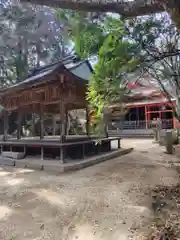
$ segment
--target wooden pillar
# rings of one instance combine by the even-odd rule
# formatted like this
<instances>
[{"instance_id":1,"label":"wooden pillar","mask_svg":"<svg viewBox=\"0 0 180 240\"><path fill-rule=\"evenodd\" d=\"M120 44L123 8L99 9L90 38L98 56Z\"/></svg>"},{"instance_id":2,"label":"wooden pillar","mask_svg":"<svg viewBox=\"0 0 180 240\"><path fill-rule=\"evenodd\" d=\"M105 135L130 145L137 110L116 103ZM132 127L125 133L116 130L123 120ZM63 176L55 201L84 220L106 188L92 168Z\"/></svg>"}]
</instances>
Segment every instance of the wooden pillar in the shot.
<instances>
[{"instance_id":1,"label":"wooden pillar","mask_svg":"<svg viewBox=\"0 0 180 240\"><path fill-rule=\"evenodd\" d=\"M8 131L8 113L5 109L4 112L4 141L8 140L7 139Z\"/></svg>"},{"instance_id":2,"label":"wooden pillar","mask_svg":"<svg viewBox=\"0 0 180 240\"><path fill-rule=\"evenodd\" d=\"M106 116L103 110L103 115L104 129L104 133L106 138L110 137L108 135L108 123L109 117L108 119L107 114Z\"/></svg>"},{"instance_id":3,"label":"wooden pillar","mask_svg":"<svg viewBox=\"0 0 180 240\"><path fill-rule=\"evenodd\" d=\"M40 105L40 139L44 139L44 105Z\"/></svg>"},{"instance_id":4,"label":"wooden pillar","mask_svg":"<svg viewBox=\"0 0 180 240\"><path fill-rule=\"evenodd\" d=\"M178 122L176 118L174 116L173 119L173 129L177 127L178 127Z\"/></svg>"},{"instance_id":5,"label":"wooden pillar","mask_svg":"<svg viewBox=\"0 0 180 240\"><path fill-rule=\"evenodd\" d=\"M61 101L60 104L60 126L61 124L60 129L61 132L60 133L60 141L63 142L64 142L65 138L65 106L64 101Z\"/></svg>"},{"instance_id":6,"label":"wooden pillar","mask_svg":"<svg viewBox=\"0 0 180 240\"><path fill-rule=\"evenodd\" d=\"M110 137L108 135L108 128L106 120L104 123L104 133L106 138Z\"/></svg>"},{"instance_id":7,"label":"wooden pillar","mask_svg":"<svg viewBox=\"0 0 180 240\"><path fill-rule=\"evenodd\" d=\"M104 116L103 115L104 127L104 133L106 138L110 137L108 135L108 122L107 124L108 119Z\"/></svg>"},{"instance_id":8,"label":"wooden pillar","mask_svg":"<svg viewBox=\"0 0 180 240\"><path fill-rule=\"evenodd\" d=\"M69 131L68 133L68 111L69 110L65 109L65 135L68 135Z\"/></svg>"},{"instance_id":9,"label":"wooden pillar","mask_svg":"<svg viewBox=\"0 0 180 240\"><path fill-rule=\"evenodd\" d=\"M36 135L35 132L35 113L32 113L32 136L34 137Z\"/></svg>"},{"instance_id":10,"label":"wooden pillar","mask_svg":"<svg viewBox=\"0 0 180 240\"><path fill-rule=\"evenodd\" d=\"M21 108L18 112L18 116L17 129L17 139L20 140L21 139L22 125L22 113Z\"/></svg>"},{"instance_id":11,"label":"wooden pillar","mask_svg":"<svg viewBox=\"0 0 180 240\"><path fill-rule=\"evenodd\" d=\"M145 106L145 118L146 130L148 127L148 119L147 106Z\"/></svg>"},{"instance_id":12,"label":"wooden pillar","mask_svg":"<svg viewBox=\"0 0 180 240\"><path fill-rule=\"evenodd\" d=\"M139 122L139 109L140 108L136 107L136 121Z\"/></svg>"},{"instance_id":13,"label":"wooden pillar","mask_svg":"<svg viewBox=\"0 0 180 240\"><path fill-rule=\"evenodd\" d=\"M90 121L89 110L87 106L86 109L86 133L89 137L90 135Z\"/></svg>"},{"instance_id":14,"label":"wooden pillar","mask_svg":"<svg viewBox=\"0 0 180 240\"><path fill-rule=\"evenodd\" d=\"M56 117L54 113L52 117L52 123L53 121L52 125L53 123L53 133L52 133L54 137L56 134Z\"/></svg>"},{"instance_id":15,"label":"wooden pillar","mask_svg":"<svg viewBox=\"0 0 180 240\"><path fill-rule=\"evenodd\" d=\"M60 142L63 143L65 139L65 104L63 100L61 100L60 103ZM64 163L65 161L65 151L64 146L61 146L60 149L60 159L61 163Z\"/></svg>"}]
</instances>

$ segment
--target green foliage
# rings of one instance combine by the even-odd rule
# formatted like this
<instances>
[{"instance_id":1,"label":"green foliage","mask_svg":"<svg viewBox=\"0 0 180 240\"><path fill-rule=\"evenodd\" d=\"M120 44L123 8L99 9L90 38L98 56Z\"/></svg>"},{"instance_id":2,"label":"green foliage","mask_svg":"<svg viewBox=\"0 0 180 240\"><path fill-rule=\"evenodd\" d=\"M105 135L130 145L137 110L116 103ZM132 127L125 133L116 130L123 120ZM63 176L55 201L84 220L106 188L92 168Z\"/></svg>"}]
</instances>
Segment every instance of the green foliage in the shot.
<instances>
[{"instance_id":1,"label":"green foliage","mask_svg":"<svg viewBox=\"0 0 180 240\"><path fill-rule=\"evenodd\" d=\"M179 34L171 23L166 15L156 17L152 16L136 18L127 20L109 15L98 15L94 12L91 16L87 13L78 13L67 11L66 16L69 22L70 35L74 42L75 46L75 50L82 59L96 55L98 60L95 66L93 77L89 83L89 87L87 97L96 112L96 120L100 119L105 105L114 102L122 102L129 91L126 87L126 81L129 77L129 73L133 73L137 76L146 73L153 77L154 83L159 83L160 86L170 99L173 96L176 100L178 107L176 111L180 117L180 106L179 63ZM176 56L163 56L175 51ZM98 16L95 19L92 15Z\"/></svg>"},{"instance_id":2,"label":"green foliage","mask_svg":"<svg viewBox=\"0 0 180 240\"><path fill-rule=\"evenodd\" d=\"M94 72L92 79L89 84L88 95L88 99L91 103L92 107L96 109L96 117L99 118L104 107L106 103L107 104L115 102L122 102L124 97L126 96L129 91L127 87L124 75L131 71L135 69L138 61L132 54L132 47L135 45L125 39L125 30L122 21L118 19L114 19L108 17L108 18L105 24L105 28L107 33L107 36L102 45L99 51L98 58L98 62L95 67Z\"/></svg>"},{"instance_id":3,"label":"green foliage","mask_svg":"<svg viewBox=\"0 0 180 240\"><path fill-rule=\"evenodd\" d=\"M87 98L95 112L95 118L97 122L101 117L105 104L119 101L122 102L124 97L126 96L129 91L126 84L126 77L128 73L133 71L137 68L139 60L136 56L137 43L133 41L128 40L125 22L119 18L115 18L108 15L99 16L94 18L94 14L90 15L82 12L76 13L72 11L62 12L62 10L58 10L57 15L59 19L68 19L69 23L69 34L74 41L76 53L82 58L93 57L91 56L97 55L98 61L95 67L92 79L89 83Z\"/></svg>"},{"instance_id":4,"label":"green foliage","mask_svg":"<svg viewBox=\"0 0 180 240\"><path fill-rule=\"evenodd\" d=\"M61 21L63 20L68 22L69 24L68 29L68 33L72 40L74 44L76 54L82 58L87 58L97 53L103 42L106 36L105 35L103 29L101 25L101 22L97 21L94 17L87 13L81 12L76 12L71 10L67 10L55 9L56 17Z\"/></svg>"}]
</instances>

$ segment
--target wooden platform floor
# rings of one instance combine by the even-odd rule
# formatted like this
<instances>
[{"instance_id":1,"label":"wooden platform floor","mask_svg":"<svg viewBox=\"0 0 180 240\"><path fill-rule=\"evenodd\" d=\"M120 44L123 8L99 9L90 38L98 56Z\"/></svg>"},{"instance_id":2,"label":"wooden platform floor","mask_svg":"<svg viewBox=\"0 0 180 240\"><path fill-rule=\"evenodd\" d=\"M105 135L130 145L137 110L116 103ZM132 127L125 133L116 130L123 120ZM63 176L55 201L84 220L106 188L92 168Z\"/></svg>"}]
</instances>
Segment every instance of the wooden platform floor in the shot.
<instances>
[{"instance_id":1,"label":"wooden platform floor","mask_svg":"<svg viewBox=\"0 0 180 240\"><path fill-rule=\"evenodd\" d=\"M71 161L63 164L59 162L61 161L55 160L51 160L47 161L41 160L37 158L29 158L18 160L11 159L7 158L4 158L0 157L0 165L9 166L14 166L18 168L27 168L35 170L43 170L47 172L51 172L58 173L70 171L77 170L88 167L107 160L118 157L122 155L130 153L130 152L134 149L131 148L127 149L116 149L113 151L95 156L86 158L80 161L79 160L75 161Z\"/></svg>"},{"instance_id":2,"label":"wooden platform floor","mask_svg":"<svg viewBox=\"0 0 180 240\"><path fill-rule=\"evenodd\" d=\"M67 136L65 142L60 142L59 136L52 136L46 137L42 140L39 139L39 137L23 138L19 140L14 138L10 138L5 141L0 141L1 152L22 152L25 154L25 158L32 157L36 158L38 155L41 159L50 160L46 158L53 159L51 160L61 159L62 162L70 162L70 160L76 161L77 159L82 160L87 157L96 156L102 153L110 152L113 150L112 146L116 141L117 148L120 149L120 139L116 137L106 138L90 138L87 136L75 135L73 136Z\"/></svg>"},{"instance_id":3,"label":"wooden platform floor","mask_svg":"<svg viewBox=\"0 0 180 240\"><path fill-rule=\"evenodd\" d=\"M69 141L67 140L82 139L89 139L89 136L85 135L66 135L66 140ZM56 141L60 139L60 136L58 135L53 135L51 136L44 136L44 139L42 140L48 140L52 141L54 140ZM32 137L23 137L19 140L40 140L40 137L39 136L36 136ZM17 138L15 137L11 137L7 139L11 140L17 140Z\"/></svg>"},{"instance_id":4,"label":"wooden platform floor","mask_svg":"<svg viewBox=\"0 0 180 240\"><path fill-rule=\"evenodd\" d=\"M38 142L36 141L44 142L42 141L49 142L59 142L60 140L60 136L54 135L56 136L44 136L43 140L42 138L41 140L39 136L31 137L23 137L20 139L19 140L15 137L10 137L6 140L9 141L19 141L17 142L22 141L31 141L31 142L33 141ZM90 137L86 135L66 135L65 142L80 141L88 140L89 139L93 139L97 137Z\"/></svg>"},{"instance_id":5,"label":"wooden platform floor","mask_svg":"<svg viewBox=\"0 0 180 240\"><path fill-rule=\"evenodd\" d=\"M98 138L94 136L88 137L90 136L82 135L67 135L65 141L62 143L60 143L60 137L58 136L45 136L44 139L40 139L37 135L37 137L24 137L19 140L17 138L13 138L13 137L7 139L6 141L0 140L0 145L17 145L22 146L26 145L28 146L32 145L47 146L52 146L57 147L61 145L77 145L78 143L81 144L81 142L86 143L90 142L104 140L108 138ZM117 137L109 137L109 140L117 140Z\"/></svg>"}]
</instances>

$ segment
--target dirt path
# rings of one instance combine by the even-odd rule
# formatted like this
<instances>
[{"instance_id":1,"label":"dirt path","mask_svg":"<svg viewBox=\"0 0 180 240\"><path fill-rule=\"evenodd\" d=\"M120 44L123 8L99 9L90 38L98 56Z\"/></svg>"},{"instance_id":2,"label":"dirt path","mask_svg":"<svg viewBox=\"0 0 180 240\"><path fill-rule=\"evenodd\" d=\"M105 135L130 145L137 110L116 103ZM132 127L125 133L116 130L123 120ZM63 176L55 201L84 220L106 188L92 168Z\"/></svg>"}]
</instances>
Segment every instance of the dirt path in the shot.
<instances>
[{"instance_id":1,"label":"dirt path","mask_svg":"<svg viewBox=\"0 0 180 240\"><path fill-rule=\"evenodd\" d=\"M153 213L151 209L151 198L150 193L153 188L160 184L166 186L176 185L178 178L177 172L172 168L167 168L163 166L164 159L168 160L169 156L165 155L156 145L152 145L152 140L125 140L122 145L135 147L135 151L127 155L76 172L64 174L57 176L42 172L11 168L0 168L0 239L7 240L40 240L44 239L59 240L73 240L77 239L82 240L117 240L136 239L129 237L141 229L146 230L153 217Z\"/></svg>"}]
</instances>

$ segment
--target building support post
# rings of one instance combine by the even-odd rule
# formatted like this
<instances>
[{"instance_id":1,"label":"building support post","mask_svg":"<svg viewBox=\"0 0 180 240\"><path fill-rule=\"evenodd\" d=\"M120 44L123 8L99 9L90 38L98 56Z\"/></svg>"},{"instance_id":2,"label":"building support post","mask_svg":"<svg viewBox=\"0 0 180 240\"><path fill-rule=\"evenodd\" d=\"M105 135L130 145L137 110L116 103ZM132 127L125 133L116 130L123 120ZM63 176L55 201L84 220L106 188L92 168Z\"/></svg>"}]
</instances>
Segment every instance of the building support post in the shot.
<instances>
[{"instance_id":1,"label":"building support post","mask_svg":"<svg viewBox=\"0 0 180 240\"><path fill-rule=\"evenodd\" d=\"M4 141L8 140L7 139L8 131L8 113L5 109L4 112Z\"/></svg>"},{"instance_id":2,"label":"building support post","mask_svg":"<svg viewBox=\"0 0 180 240\"><path fill-rule=\"evenodd\" d=\"M90 136L90 122L89 109L90 108L86 107L86 132L87 136Z\"/></svg>"},{"instance_id":3,"label":"building support post","mask_svg":"<svg viewBox=\"0 0 180 240\"><path fill-rule=\"evenodd\" d=\"M55 114L52 115L53 129L53 133L52 133L54 137L56 134L56 118Z\"/></svg>"},{"instance_id":4,"label":"building support post","mask_svg":"<svg viewBox=\"0 0 180 240\"><path fill-rule=\"evenodd\" d=\"M139 121L139 109L140 108L136 107L136 117L138 123Z\"/></svg>"},{"instance_id":5,"label":"building support post","mask_svg":"<svg viewBox=\"0 0 180 240\"><path fill-rule=\"evenodd\" d=\"M18 117L17 130L17 139L20 140L21 139L22 125L22 113L21 108L18 112Z\"/></svg>"},{"instance_id":6,"label":"building support post","mask_svg":"<svg viewBox=\"0 0 180 240\"><path fill-rule=\"evenodd\" d=\"M43 140L44 138L44 105L40 105L40 140ZM45 159L44 158L44 149L42 145L41 147L41 160Z\"/></svg>"},{"instance_id":7,"label":"building support post","mask_svg":"<svg viewBox=\"0 0 180 240\"><path fill-rule=\"evenodd\" d=\"M34 138L35 134L35 113L32 113L32 135Z\"/></svg>"},{"instance_id":8,"label":"building support post","mask_svg":"<svg viewBox=\"0 0 180 240\"><path fill-rule=\"evenodd\" d=\"M104 128L104 133L106 138L110 137L108 135L108 118L103 114Z\"/></svg>"},{"instance_id":9,"label":"building support post","mask_svg":"<svg viewBox=\"0 0 180 240\"><path fill-rule=\"evenodd\" d=\"M65 135L68 135L68 110L66 108L65 113Z\"/></svg>"},{"instance_id":10,"label":"building support post","mask_svg":"<svg viewBox=\"0 0 180 240\"><path fill-rule=\"evenodd\" d=\"M147 106L145 106L145 119L146 129L148 129L148 119Z\"/></svg>"},{"instance_id":11,"label":"building support post","mask_svg":"<svg viewBox=\"0 0 180 240\"><path fill-rule=\"evenodd\" d=\"M104 133L106 138L108 138L109 137L108 132L108 126L106 121L104 124Z\"/></svg>"},{"instance_id":12,"label":"building support post","mask_svg":"<svg viewBox=\"0 0 180 240\"><path fill-rule=\"evenodd\" d=\"M42 105L40 105L40 138L41 140L44 139L44 106Z\"/></svg>"},{"instance_id":13,"label":"building support post","mask_svg":"<svg viewBox=\"0 0 180 240\"><path fill-rule=\"evenodd\" d=\"M63 145L62 147L62 145L65 140L65 104L63 100L61 100L60 103L60 141L61 145L60 150L60 159L61 163L64 163L65 161L65 150Z\"/></svg>"}]
</instances>

